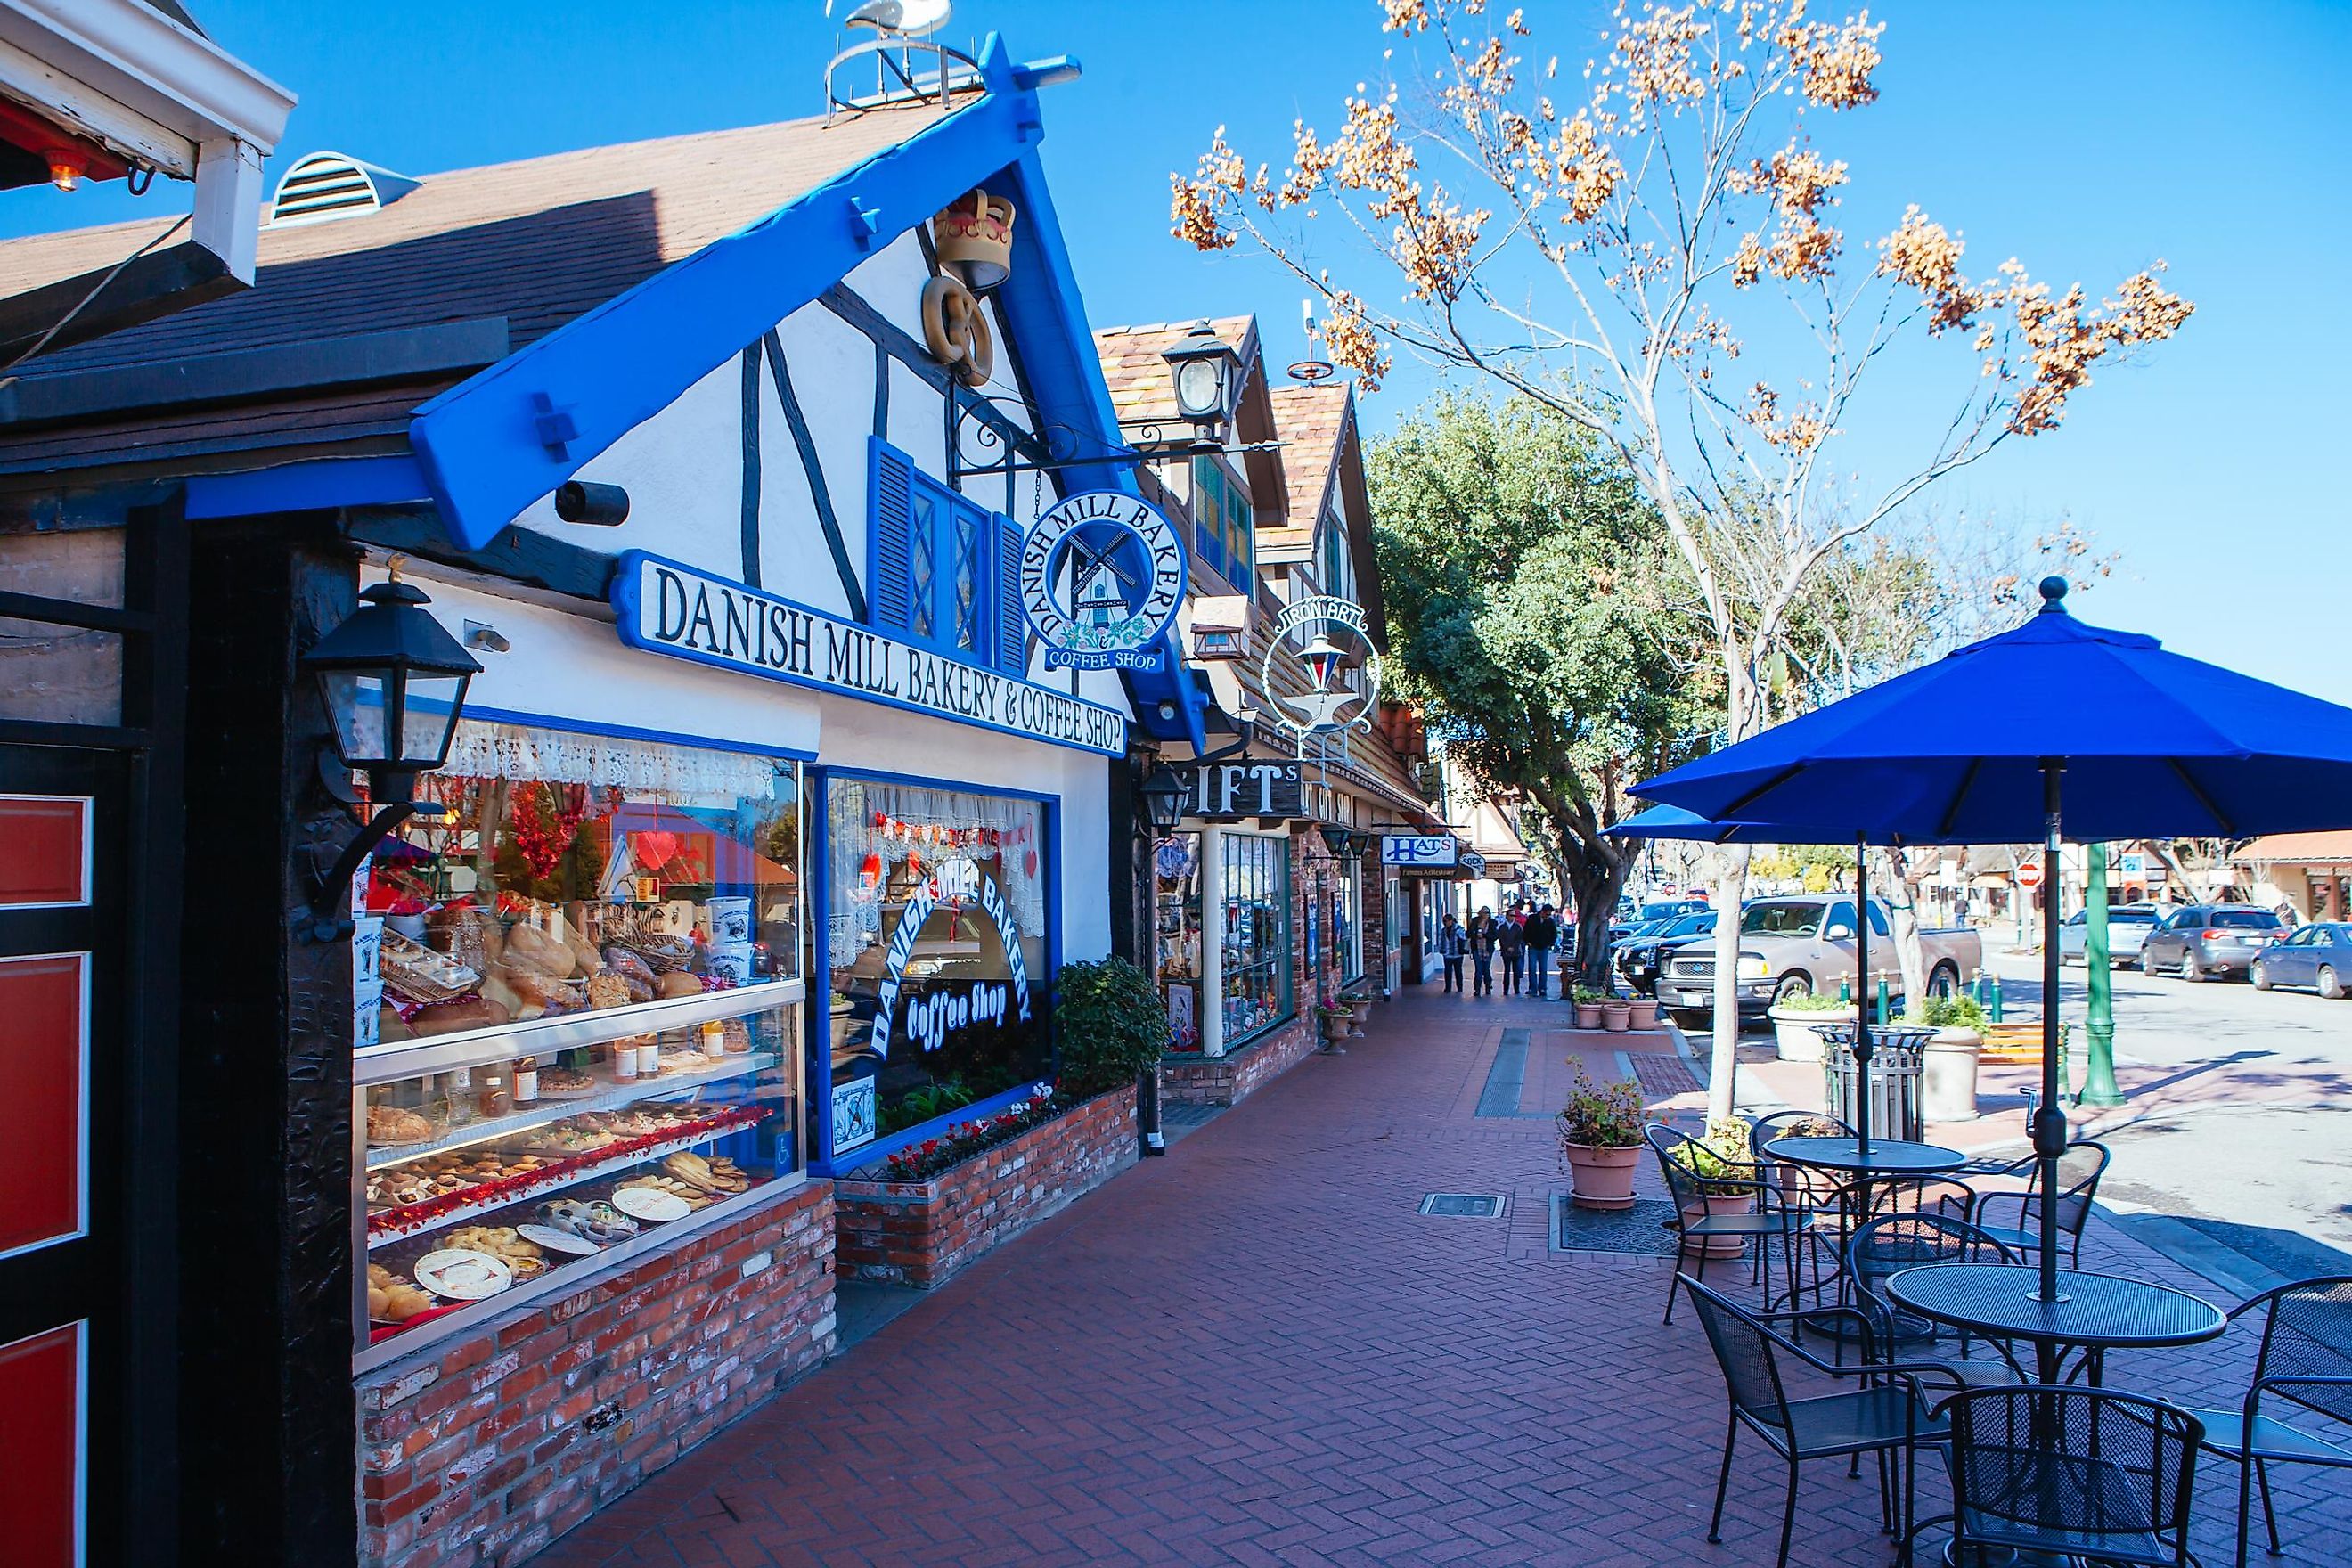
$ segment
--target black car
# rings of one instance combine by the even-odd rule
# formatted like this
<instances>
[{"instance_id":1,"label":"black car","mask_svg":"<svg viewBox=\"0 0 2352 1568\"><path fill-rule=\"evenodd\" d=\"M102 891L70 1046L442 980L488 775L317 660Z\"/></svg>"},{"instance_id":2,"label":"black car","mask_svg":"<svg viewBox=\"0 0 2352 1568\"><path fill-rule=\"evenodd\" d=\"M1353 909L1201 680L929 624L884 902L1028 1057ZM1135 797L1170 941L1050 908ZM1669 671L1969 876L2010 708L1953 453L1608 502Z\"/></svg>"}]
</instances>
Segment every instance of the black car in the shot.
<instances>
[{"instance_id":1,"label":"black car","mask_svg":"<svg viewBox=\"0 0 2352 1568\"><path fill-rule=\"evenodd\" d=\"M1654 994L1666 952L1680 942L1706 935L1713 931L1716 917L1712 910L1701 910L1651 922L1617 946L1612 958L1616 968L1638 996Z\"/></svg>"}]
</instances>

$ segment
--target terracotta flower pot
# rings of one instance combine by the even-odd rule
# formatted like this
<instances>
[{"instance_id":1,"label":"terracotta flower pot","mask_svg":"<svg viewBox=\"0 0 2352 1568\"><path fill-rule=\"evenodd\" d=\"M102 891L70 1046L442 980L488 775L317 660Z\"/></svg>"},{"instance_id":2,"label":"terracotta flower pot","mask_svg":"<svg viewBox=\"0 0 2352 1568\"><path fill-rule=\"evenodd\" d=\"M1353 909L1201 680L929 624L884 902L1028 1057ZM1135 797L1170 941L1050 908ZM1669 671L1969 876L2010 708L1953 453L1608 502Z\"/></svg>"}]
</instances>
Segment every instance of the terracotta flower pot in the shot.
<instances>
[{"instance_id":1,"label":"terracotta flower pot","mask_svg":"<svg viewBox=\"0 0 2352 1568\"><path fill-rule=\"evenodd\" d=\"M1631 1013L1630 1005L1622 1002L1604 1002L1600 1008L1602 1027L1609 1032L1624 1032L1629 1026Z\"/></svg>"},{"instance_id":2,"label":"terracotta flower pot","mask_svg":"<svg viewBox=\"0 0 2352 1568\"><path fill-rule=\"evenodd\" d=\"M1564 1148L1572 1173L1571 1201L1578 1206L1595 1209L1624 1209L1633 1205L1635 1176L1642 1153L1641 1146L1613 1147L1565 1142Z\"/></svg>"},{"instance_id":3,"label":"terracotta flower pot","mask_svg":"<svg viewBox=\"0 0 2352 1568\"><path fill-rule=\"evenodd\" d=\"M1600 1004L1578 1002L1574 1004L1575 1026L1580 1029L1594 1029L1601 1026L1601 1008Z\"/></svg>"},{"instance_id":4,"label":"terracotta flower pot","mask_svg":"<svg viewBox=\"0 0 2352 1568\"><path fill-rule=\"evenodd\" d=\"M1753 1193L1744 1193L1734 1195L1707 1195L1703 1201L1703 1206L1685 1210L1685 1222L1713 1216L1745 1215L1753 1212L1756 1200ZM1705 1243L1706 1255L1711 1258L1738 1258L1743 1253L1746 1238L1727 1236L1706 1237Z\"/></svg>"},{"instance_id":5,"label":"terracotta flower pot","mask_svg":"<svg viewBox=\"0 0 2352 1568\"><path fill-rule=\"evenodd\" d=\"M1661 1004L1654 998L1638 998L1629 1002L1631 1028L1637 1030L1654 1029L1657 1026Z\"/></svg>"}]
</instances>

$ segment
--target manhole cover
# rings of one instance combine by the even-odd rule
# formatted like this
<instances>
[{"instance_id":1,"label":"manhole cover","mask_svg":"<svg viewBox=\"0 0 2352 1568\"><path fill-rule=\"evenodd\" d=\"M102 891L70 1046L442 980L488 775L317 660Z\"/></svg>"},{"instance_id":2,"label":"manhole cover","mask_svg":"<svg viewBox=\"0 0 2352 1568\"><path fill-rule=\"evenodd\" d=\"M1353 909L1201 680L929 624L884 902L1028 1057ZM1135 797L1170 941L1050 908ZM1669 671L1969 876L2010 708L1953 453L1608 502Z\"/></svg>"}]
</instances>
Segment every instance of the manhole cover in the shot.
<instances>
[{"instance_id":1,"label":"manhole cover","mask_svg":"<svg viewBox=\"0 0 2352 1568\"><path fill-rule=\"evenodd\" d=\"M1424 1215L1486 1218L1500 1217L1504 1211L1506 1200L1503 1195L1433 1193L1425 1196L1418 1212Z\"/></svg>"},{"instance_id":2,"label":"manhole cover","mask_svg":"<svg viewBox=\"0 0 2352 1568\"><path fill-rule=\"evenodd\" d=\"M1665 1222L1675 1218L1675 1205L1665 1200L1641 1199L1623 1210L1592 1210L1575 1206L1566 1194L1554 1194L1554 1250L1621 1253L1671 1257L1676 1253L1680 1232L1666 1227Z\"/></svg>"}]
</instances>

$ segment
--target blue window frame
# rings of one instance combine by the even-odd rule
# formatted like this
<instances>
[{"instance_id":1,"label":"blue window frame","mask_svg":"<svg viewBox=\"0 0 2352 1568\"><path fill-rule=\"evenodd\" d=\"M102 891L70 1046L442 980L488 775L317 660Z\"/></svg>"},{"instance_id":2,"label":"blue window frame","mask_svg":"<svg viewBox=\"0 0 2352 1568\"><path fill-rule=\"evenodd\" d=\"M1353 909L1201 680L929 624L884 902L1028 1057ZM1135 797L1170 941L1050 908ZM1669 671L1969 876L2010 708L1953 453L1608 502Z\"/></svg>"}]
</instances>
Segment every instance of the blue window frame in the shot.
<instances>
[{"instance_id":1,"label":"blue window frame","mask_svg":"<svg viewBox=\"0 0 2352 1568\"><path fill-rule=\"evenodd\" d=\"M1022 531L1010 520L949 489L917 468L906 454L877 439L873 442L871 528L868 579L871 622L877 629L1020 679L1027 670L1026 625L1016 587Z\"/></svg>"},{"instance_id":2,"label":"blue window frame","mask_svg":"<svg viewBox=\"0 0 2352 1568\"><path fill-rule=\"evenodd\" d=\"M1228 584L1246 592L1255 586L1255 548L1253 508L1246 494L1219 458L1203 455L1192 458L1190 506L1194 521L1194 555L1211 564Z\"/></svg>"}]
</instances>

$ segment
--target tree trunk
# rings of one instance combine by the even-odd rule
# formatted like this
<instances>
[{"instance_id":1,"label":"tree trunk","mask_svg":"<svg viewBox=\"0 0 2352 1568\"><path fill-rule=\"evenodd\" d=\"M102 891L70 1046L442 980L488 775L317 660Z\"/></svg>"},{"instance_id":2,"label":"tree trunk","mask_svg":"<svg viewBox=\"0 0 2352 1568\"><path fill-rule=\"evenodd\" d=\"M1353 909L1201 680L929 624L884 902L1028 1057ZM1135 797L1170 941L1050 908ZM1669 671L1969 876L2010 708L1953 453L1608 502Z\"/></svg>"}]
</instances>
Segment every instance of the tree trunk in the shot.
<instances>
[{"instance_id":1,"label":"tree trunk","mask_svg":"<svg viewBox=\"0 0 2352 1568\"><path fill-rule=\"evenodd\" d=\"M1573 984L1606 993L1611 985L1608 931L1631 866L1630 857L1581 857L1573 863L1565 880L1575 902L1576 954Z\"/></svg>"},{"instance_id":2,"label":"tree trunk","mask_svg":"<svg viewBox=\"0 0 2352 1568\"><path fill-rule=\"evenodd\" d=\"M1741 920L1749 848L1737 845L1718 847L1713 906L1718 913L1712 941L1715 952L1714 1007L1708 1095L1708 1117L1711 1121L1733 1116L1738 1030L1738 974Z\"/></svg>"},{"instance_id":3,"label":"tree trunk","mask_svg":"<svg viewBox=\"0 0 2352 1568\"><path fill-rule=\"evenodd\" d=\"M1910 1011L1924 1007L1927 997L1927 973L1917 910L1919 886L1917 857L1899 848L1870 851L1877 858L1877 870L1872 879L1874 887L1884 889L1899 968L1902 992ZM1874 986L1864 977L1860 980L1859 988L1864 994L1874 994Z\"/></svg>"}]
</instances>

